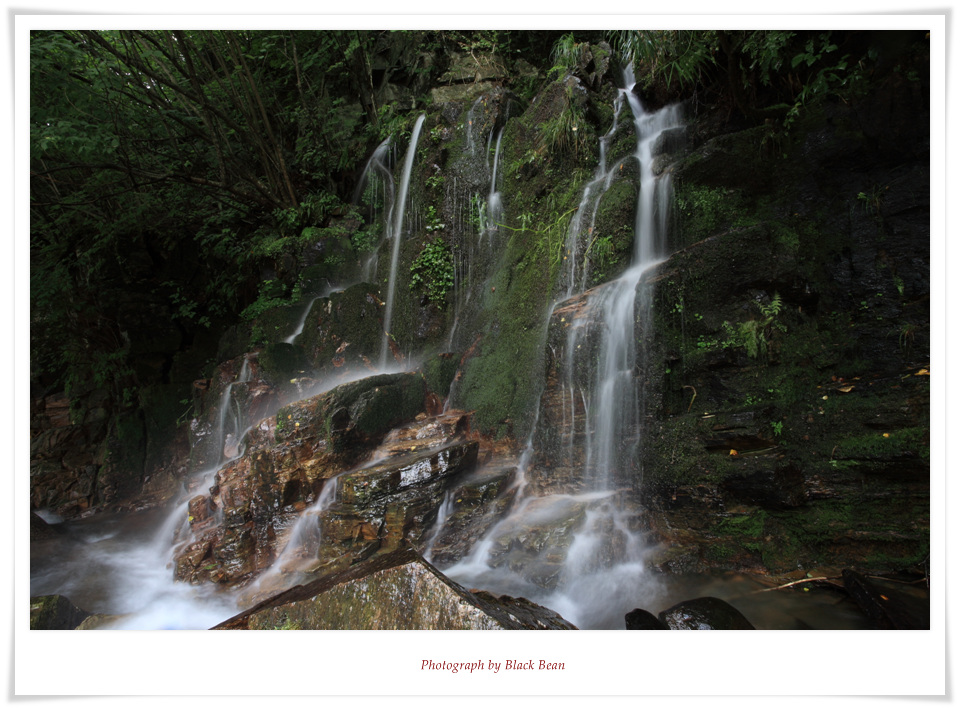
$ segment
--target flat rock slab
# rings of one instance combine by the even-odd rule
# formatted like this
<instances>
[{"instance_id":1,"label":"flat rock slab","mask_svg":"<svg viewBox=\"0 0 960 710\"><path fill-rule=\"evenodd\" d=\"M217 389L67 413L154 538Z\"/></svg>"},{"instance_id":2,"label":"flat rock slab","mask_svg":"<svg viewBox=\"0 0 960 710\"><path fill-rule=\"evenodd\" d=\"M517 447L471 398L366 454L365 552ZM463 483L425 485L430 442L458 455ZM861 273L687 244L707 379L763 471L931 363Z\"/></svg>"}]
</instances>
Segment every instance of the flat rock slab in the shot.
<instances>
[{"instance_id":1,"label":"flat rock slab","mask_svg":"<svg viewBox=\"0 0 960 710\"><path fill-rule=\"evenodd\" d=\"M391 553L375 556L342 572L287 591L215 627L220 629L411 630L474 630L573 629L577 628L553 611L524 599L467 590L446 577L409 547Z\"/></svg>"}]
</instances>

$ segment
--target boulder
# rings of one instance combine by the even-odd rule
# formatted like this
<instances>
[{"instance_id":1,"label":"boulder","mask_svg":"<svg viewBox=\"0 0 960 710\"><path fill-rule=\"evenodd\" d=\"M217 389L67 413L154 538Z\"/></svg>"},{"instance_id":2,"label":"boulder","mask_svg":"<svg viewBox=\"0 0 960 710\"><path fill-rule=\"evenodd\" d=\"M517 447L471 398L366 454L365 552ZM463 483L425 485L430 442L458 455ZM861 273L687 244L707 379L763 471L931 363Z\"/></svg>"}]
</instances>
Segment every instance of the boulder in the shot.
<instances>
[{"instance_id":1,"label":"boulder","mask_svg":"<svg viewBox=\"0 0 960 710\"><path fill-rule=\"evenodd\" d=\"M669 630L668 626L650 612L638 608L633 610L625 615L626 630Z\"/></svg>"},{"instance_id":2,"label":"boulder","mask_svg":"<svg viewBox=\"0 0 960 710\"><path fill-rule=\"evenodd\" d=\"M290 590L218 625L215 629L410 630L569 629L577 628L552 611L524 599L467 590L446 577L408 546L389 553L375 556L342 572Z\"/></svg>"},{"instance_id":3,"label":"boulder","mask_svg":"<svg viewBox=\"0 0 960 710\"><path fill-rule=\"evenodd\" d=\"M60 595L49 595L51 596L31 597L30 602L30 630L73 630L92 614L74 605L68 598Z\"/></svg>"},{"instance_id":4,"label":"boulder","mask_svg":"<svg viewBox=\"0 0 960 710\"><path fill-rule=\"evenodd\" d=\"M735 607L720 599L713 597L703 597L697 599L681 602L660 613L658 617L669 629L680 630L747 630L756 628Z\"/></svg>"}]
</instances>

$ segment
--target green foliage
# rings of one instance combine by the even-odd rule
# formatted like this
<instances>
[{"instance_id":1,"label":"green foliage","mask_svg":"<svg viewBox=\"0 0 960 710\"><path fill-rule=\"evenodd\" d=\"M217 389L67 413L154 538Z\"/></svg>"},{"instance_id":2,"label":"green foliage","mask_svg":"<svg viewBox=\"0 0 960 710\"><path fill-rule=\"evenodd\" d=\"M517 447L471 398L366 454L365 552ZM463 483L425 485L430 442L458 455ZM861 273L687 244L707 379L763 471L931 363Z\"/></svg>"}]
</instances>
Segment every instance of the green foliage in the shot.
<instances>
[{"instance_id":1,"label":"green foliage","mask_svg":"<svg viewBox=\"0 0 960 710\"><path fill-rule=\"evenodd\" d=\"M776 292L769 303L754 302L760 317L732 324L728 320L722 323L720 336L716 337L703 334L698 335L696 346L699 350L727 349L733 347L743 347L752 359L767 359L771 343L775 332L786 332L787 328L778 318L783 308L783 300ZM678 306L682 314L682 303L674 307L676 313Z\"/></svg>"},{"instance_id":2,"label":"green foliage","mask_svg":"<svg viewBox=\"0 0 960 710\"><path fill-rule=\"evenodd\" d=\"M248 321L256 319L266 311L281 306L290 305L291 299L284 296L284 290L283 285L269 278L261 283L259 294L257 299L243 310L241 314L241 318Z\"/></svg>"},{"instance_id":3,"label":"green foliage","mask_svg":"<svg viewBox=\"0 0 960 710\"><path fill-rule=\"evenodd\" d=\"M562 155L569 154L578 155L586 148L588 135L588 124L585 119L585 113L583 105L575 99L574 86L566 85L563 91L563 106L556 116L543 123L539 127L539 147L540 151L549 155L558 154Z\"/></svg>"},{"instance_id":4,"label":"green foliage","mask_svg":"<svg viewBox=\"0 0 960 710\"><path fill-rule=\"evenodd\" d=\"M424 244L422 250L410 267L410 290L420 289L424 291L429 301L444 308L447 292L454 287L454 264L451 250L443 239L438 236L431 241Z\"/></svg>"},{"instance_id":5,"label":"green foliage","mask_svg":"<svg viewBox=\"0 0 960 710\"><path fill-rule=\"evenodd\" d=\"M589 43L576 41L572 32L564 35L555 43L551 55L554 64L548 73L548 77L555 79L561 79L567 74L572 72L582 63L589 48Z\"/></svg>"},{"instance_id":6,"label":"green foliage","mask_svg":"<svg viewBox=\"0 0 960 710\"><path fill-rule=\"evenodd\" d=\"M425 229L427 232L438 231L444 229L446 225L442 222L435 206L433 205L428 205L426 209L424 217L425 221Z\"/></svg>"},{"instance_id":7,"label":"green foliage","mask_svg":"<svg viewBox=\"0 0 960 710\"><path fill-rule=\"evenodd\" d=\"M611 34L611 41L620 51L631 57L637 69L636 74L650 88L660 83L668 92L680 93L710 88L729 94L744 114L757 119L776 118L787 128L796 120L802 109L834 95L847 99L865 90L869 73L877 58L876 52L869 48L860 56L841 54L838 42L832 31L734 30L650 30L646 31L619 31Z\"/></svg>"},{"instance_id":8,"label":"green foliage","mask_svg":"<svg viewBox=\"0 0 960 710\"><path fill-rule=\"evenodd\" d=\"M756 306L760 313L760 319L753 319L739 323L733 333L734 341L745 348L749 356L754 359L767 356L771 336L773 328L785 333L786 326L776 320L783 307L783 303L779 294L775 293L769 304L756 302ZM725 328L731 333L730 325L725 323Z\"/></svg>"},{"instance_id":9,"label":"green foliage","mask_svg":"<svg viewBox=\"0 0 960 710\"><path fill-rule=\"evenodd\" d=\"M614 33L611 38L616 47L632 59L633 63L641 68L637 76L647 76L655 80L662 80L670 89L676 81L679 88L686 88L705 80L705 76L717 63L716 57L718 44L717 33L713 31L686 31L653 30L649 31L621 31Z\"/></svg>"},{"instance_id":10,"label":"green foliage","mask_svg":"<svg viewBox=\"0 0 960 710\"><path fill-rule=\"evenodd\" d=\"M685 237L693 242L714 234L722 228L739 224L741 220L738 196L723 188L714 188L696 185L687 186L681 185L677 191L675 201Z\"/></svg>"}]
</instances>

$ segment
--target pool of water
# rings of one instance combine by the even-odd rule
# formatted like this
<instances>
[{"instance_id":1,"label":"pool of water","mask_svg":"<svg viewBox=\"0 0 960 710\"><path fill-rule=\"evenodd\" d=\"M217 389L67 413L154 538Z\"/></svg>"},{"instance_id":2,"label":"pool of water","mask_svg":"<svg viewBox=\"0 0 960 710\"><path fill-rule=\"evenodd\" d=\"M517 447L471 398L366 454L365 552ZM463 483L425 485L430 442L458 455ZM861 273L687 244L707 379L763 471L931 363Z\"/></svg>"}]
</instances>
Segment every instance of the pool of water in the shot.
<instances>
[{"instance_id":1,"label":"pool of water","mask_svg":"<svg viewBox=\"0 0 960 710\"><path fill-rule=\"evenodd\" d=\"M212 584L192 585L174 582L169 556L169 540L157 539L167 513L162 510L132 515L104 516L61 524L62 533L31 545L31 596L62 594L87 612L119 616L108 624L108 628L155 629L207 629L241 611L235 595ZM584 628L621 628L622 616L636 607L656 614L682 601L707 596L717 597L736 607L757 629L784 630L830 630L875 628L843 590L808 585L773 591L763 591L769 586L758 578L737 574L709 575L660 575L645 579L634 598L599 599L620 607L587 618L603 619L603 623L583 623ZM533 590L490 589L495 592L526 596L564 614L563 599ZM915 588L911 591L922 605L925 589Z\"/></svg>"}]
</instances>

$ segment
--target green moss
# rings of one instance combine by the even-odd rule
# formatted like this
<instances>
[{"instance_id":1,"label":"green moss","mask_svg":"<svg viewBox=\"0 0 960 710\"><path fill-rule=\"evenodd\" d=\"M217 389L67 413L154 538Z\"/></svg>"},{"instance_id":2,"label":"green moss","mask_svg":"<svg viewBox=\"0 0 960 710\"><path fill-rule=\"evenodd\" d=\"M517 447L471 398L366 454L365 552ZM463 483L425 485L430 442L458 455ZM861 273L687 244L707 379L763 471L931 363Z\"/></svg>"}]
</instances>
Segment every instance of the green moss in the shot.
<instances>
[{"instance_id":1,"label":"green moss","mask_svg":"<svg viewBox=\"0 0 960 710\"><path fill-rule=\"evenodd\" d=\"M457 355L449 353L442 353L427 360L421 368L428 390L442 397L446 397L450 389L451 384L459 366L460 359Z\"/></svg>"},{"instance_id":2,"label":"green moss","mask_svg":"<svg viewBox=\"0 0 960 710\"><path fill-rule=\"evenodd\" d=\"M587 285L593 286L615 278L629 265L632 259L637 189L631 180L622 179L616 181L601 199L597 212L593 231L584 253L584 259L589 261L591 268Z\"/></svg>"},{"instance_id":3,"label":"green moss","mask_svg":"<svg viewBox=\"0 0 960 710\"><path fill-rule=\"evenodd\" d=\"M715 528L715 532L726 535L732 535L743 538L760 538L764 533L764 525L767 518L767 512L762 509L749 514L732 516L721 521Z\"/></svg>"},{"instance_id":4,"label":"green moss","mask_svg":"<svg viewBox=\"0 0 960 710\"><path fill-rule=\"evenodd\" d=\"M301 372L307 366L301 350L293 344L282 342L268 344L261 353L258 359L266 379L274 383L278 383L287 380Z\"/></svg>"},{"instance_id":5,"label":"green moss","mask_svg":"<svg viewBox=\"0 0 960 710\"><path fill-rule=\"evenodd\" d=\"M482 336L474 356L468 359L457 392L456 406L476 411L472 424L479 430L501 436L526 436L532 426L543 381L545 320L555 291L555 283L564 261L563 247L567 225L578 203L583 180L589 177L589 171L573 169L551 173L551 164L545 163L533 173L527 173L523 161L532 131L526 120L515 119L509 122L501 140L505 166L519 164L517 171L504 170L502 194L510 196L505 209L506 220L499 233L503 243L482 303L483 315L475 327Z\"/></svg>"},{"instance_id":6,"label":"green moss","mask_svg":"<svg viewBox=\"0 0 960 710\"><path fill-rule=\"evenodd\" d=\"M906 456L918 456L929 461L929 430L925 427L913 427L887 432L872 431L864 435L852 436L841 440L834 447L835 458L860 459L888 459Z\"/></svg>"}]
</instances>

